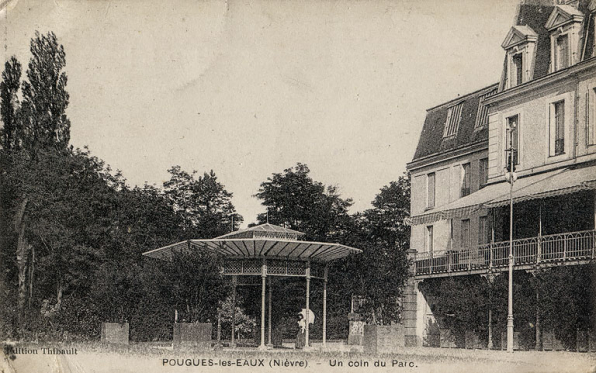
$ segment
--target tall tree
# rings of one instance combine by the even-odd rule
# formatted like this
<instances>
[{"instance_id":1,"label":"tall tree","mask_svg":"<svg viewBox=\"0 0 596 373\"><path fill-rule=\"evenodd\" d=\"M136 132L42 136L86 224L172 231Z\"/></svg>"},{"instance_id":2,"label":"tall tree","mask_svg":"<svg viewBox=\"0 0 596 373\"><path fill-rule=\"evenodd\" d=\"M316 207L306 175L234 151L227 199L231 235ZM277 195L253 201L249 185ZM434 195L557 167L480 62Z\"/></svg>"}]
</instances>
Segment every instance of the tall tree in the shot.
<instances>
[{"instance_id":1,"label":"tall tree","mask_svg":"<svg viewBox=\"0 0 596 373\"><path fill-rule=\"evenodd\" d=\"M410 232L410 227L404 221L409 216L410 202L410 181L408 176L404 175L399 177L397 181L393 181L388 185L383 187L372 202L373 208L366 211L365 216L368 223L371 235L391 247L397 246L402 249L407 248L409 244Z\"/></svg>"},{"instance_id":2,"label":"tall tree","mask_svg":"<svg viewBox=\"0 0 596 373\"><path fill-rule=\"evenodd\" d=\"M107 182L103 162L81 151L75 151L65 154L52 150L48 151L40 150L33 161L23 151L13 158L12 168L6 181L21 193L26 203L17 204L16 219L20 226L17 256L19 271L19 309L24 307L26 298L32 298L32 290L27 291L27 285L31 288L34 282L34 270L39 267L40 280L36 282L47 288L39 294L43 296L53 293L52 299L56 309L60 308L62 297L65 292L84 285L82 291L90 284L85 269L101 256L97 239L93 233L101 222L99 207L103 196L113 194ZM21 249L25 245L26 250Z\"/></svg>"},{"instance_id":3,"label":"tall tree","mask_svg":"<svg viewBox=\"0 0 596 373\"><path fill-rule=\"evenodd\" d=\"M352 204L352 199L342 199L336 186L326 186L322 183L314 180L309 176L310 170L307 165L298 162L295 167L286 169L281 173L276 173L261 184L256 196L266 208L267 212L259 214L257 218L259 223L267 222L288 227L305 233L307 239L322 241L336 239L342 235L350 220L348 209Z\"/></svg>"},{"instance_id":4,"label":"tall tree","mask_svg":"<svg viewBox=\"0 0 596 373\"><path fill-rule=\"evenodd\" d=\"M172 206L183 218L185 229L184 238L212 238L236 229L243 220L241 215L237 214L234 206L231 201L232 196L218 180L213 170L195 178L197 172L188 173L179 166L174 166L167 171L171 174L170 180L164 183L165 194Z\"/></svg>"},{"instance_id":5,"label":"tall tree","mask_svg":"<svg viewBox=\"0 0 596 373\"><path fill-rule=\"evenodd\" d=\"M49 148L63 149L67 147L70 139L70 121L65 112L69 102L69 95L66 90L67 76L63 70L66 64L65 52L63 46L58 43L56 36L52 31L45 35L36 32L35 37L31 40L30 49L32 56L28 65L27 75L28 81L24 81L22 85L23 101L21 107L21 116L24 128L27 133L25 139L28 149Z\"/></svg>"},{"instance_id":6,"label":"tall tree","mask_svg":"<svg viewBox=\"0 0 596 373\"><path fill-rule=\"evenodd\" d=\"M18 114L20 108L18 94L21 76L21 64L13 55L5 64L5 68L2 74L2 80L0 84L0 118L3 123L0 129L0 295L5 299L9 299L10 289L7 285L7 275L10 271L10 264L14 257L13 250L8 254L10 248L17 243L14 238L16 232L20 233L21 241L17 251L17 260L22 270L20 274L22 280L24 267L22 264L25 257L24 252L26 246L22 241L24 234L21 210L24 214L24 205L17 214L13 214L13 205L16 193L6 182L6 176L11 167L11 153L20 146L20 130ZM0 325L0 329L11 329L7 324ZM7 322L7 318L0 315L1 323Z\"/></svg>"},{"instance_id":7,"label":"tall tree","mask_svg":"<svg viewBox=\"0 0 596 373\"><path fill-rule=\"evenodd\" d=\"M20 85L21 73L21 65L14 55L5 64L5 68L2 74L2 82L0 82L0 115L4 126L0 130L0 147L8 151L18 148L19 144L20 130L17 115L20 107L19 102L18 93Z\"/></svg>"},{"instance_id":8,"label":"tall tree","mask_svg":"<svg viewBox=\"0 0 596 373\"><path fill-rule=\"evenodd\" d=\"M403 220L409 215L410 193L410 184L407 176L403 176L383 187L372 202L373 208L354 215L349 233L344 240L345 243L364 250L362 254L350 257L336 263L331 268L331 273L335 279L333 294L347 299L351 295L359 295L365 300L361 311L369 322L377 324L386 324L400 319L401 311L399 299L402 295L402 290L408 275L408 262L406 251L409 246L409 228Z\"/></svg>"},{"instance_id":9,"label":"tall tree","mask_svg":"<svg viewBox=\"0 0 596 373\"><path fill-rule=\"evenodd\" d=\"M19 107L17 92L20 76L20 65L15 58L11 58L5 66L2 83L0 87L1 105L0 111L4 125L2 132L2 162L6 167L8 176L4 178L13 182L2 182L2 190L12 194L11 202L2 208L4 214L11 214L16 237L16 259L18 270L18 315L22 315L26 294L25 284L28 266L33 254L32 247L29 241L28 222L32 222L28 215L36 210L31 203L37 196L27 191L36 189L37 179L27 180L27 171L38 168L36 164L44 149L49 149L61 151L67 148L70 135L70 123L65 113L69 97L66 91L67 76L62 70L65 65L65 55L63 47L58 44L56 36L52 33L41 35L37 31L35 37L31 40L30 49L32 54L26 75L28 80L22 83L22 102ZM28 150L27 154L18 154L11 151L22 147Z\"/></svg>"}]
</instances>

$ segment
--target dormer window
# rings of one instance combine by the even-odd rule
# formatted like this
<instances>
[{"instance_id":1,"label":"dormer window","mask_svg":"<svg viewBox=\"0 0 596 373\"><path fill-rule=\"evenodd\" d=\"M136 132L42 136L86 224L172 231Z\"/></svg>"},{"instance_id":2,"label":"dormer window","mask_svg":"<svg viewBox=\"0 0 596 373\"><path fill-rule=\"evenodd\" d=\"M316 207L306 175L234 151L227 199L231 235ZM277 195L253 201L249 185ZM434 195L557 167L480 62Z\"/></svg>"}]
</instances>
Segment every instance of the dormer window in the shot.
<instances>
[{"instance_id":1,"label":"dormer window","mask_svg":"<svg viewBox=\"0 0 596 373\"><path fill-rule=\"evenodd\" d=\"M497 93L495 89L480 96L478 109L476 119L474 130L477 131L487 127L488 123L488 108L483 102L483 100Z\"/></svg>"},{"instance_id":2,"label":"dormer window","mask_svg":"<svg viewBox=\"0 0 596 373\"><path fill-rule=\"evenodd\" d=\"M511 58L512 59L511 80L512 82L515 86L520 85L523 83L523 54L521 53L516 53L518 54L514 54Z\"/></svg>"},{"instance_id":3,"label":"dormer window","mask_svg":"<svg viewBox=\"0 0 596 373\"><path fill-rule=\"evenodd\" d=\"M511 88L520 85L532 79L532 67L535 54L535 47L538 36L536 32L527 26L513 26L501 46L507 51L506 60L505 88Z\"/></svg>"},{"instance_id":4,"label":"dormer window","mask_svg":"<svg viewBox=\"0 0 596 373\"><path fill-rule=\"evenodd\" d=\"M558 36L556 40L555 57L555 70L557 71L569 67L569 43L568 39L569 39L567 34L563 34Z\"/></svg>"},{"instance_id":5,"label":"dormer window","mask_svg":"<svg viewBox=\"0 0 596 373\"><path fill-rule=\"evenodd\" d=\"M555 72L566 68L578 62L579 62L581 25L584 17L583 13L571 6L564 5L560 5L555 7L548 20L545 26L550 33L551 43L551 56L550 71Z\"/></svg>"},{"instance_id":6,"label":"dormer window","mask_svg":"<svg viewBox=\"0 0 596 373\"><path fill-rule=\"evenodd\" d=\"M456 136L460 121L462 112L463 102L460 103L449 108L447 113L447 117L444 129L443 138L444 139L452 138Z\"/></svg>"}]
</instances>

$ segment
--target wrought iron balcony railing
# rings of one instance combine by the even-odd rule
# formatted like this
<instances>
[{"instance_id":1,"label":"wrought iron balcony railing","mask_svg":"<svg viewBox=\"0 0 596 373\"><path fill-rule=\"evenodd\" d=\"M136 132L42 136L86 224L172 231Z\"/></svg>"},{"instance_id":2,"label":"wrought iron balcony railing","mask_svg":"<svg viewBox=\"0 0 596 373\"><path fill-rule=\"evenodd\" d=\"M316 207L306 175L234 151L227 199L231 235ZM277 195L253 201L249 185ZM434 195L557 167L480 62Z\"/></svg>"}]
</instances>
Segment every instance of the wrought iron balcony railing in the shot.
<instances>
[{"instance_id":1,"label":"wrought iron balcony railing","mask_svg":"<svg viewBox=\"0 0 596 373\"><path fill-rule=\"evenodd\" d=\"M514 267L516 267L546 263L589 260L596 258L596 230L573 232L513 240ZM487 270L492 269L499 270L503 267L507 267L509 262L509 240L490 244L480 245L470 249L435 251L431 253L425 252L416 254L414 259L416 276L420 276L456 272L467 272L475 270Z\"/></svg>"}]
</instances>

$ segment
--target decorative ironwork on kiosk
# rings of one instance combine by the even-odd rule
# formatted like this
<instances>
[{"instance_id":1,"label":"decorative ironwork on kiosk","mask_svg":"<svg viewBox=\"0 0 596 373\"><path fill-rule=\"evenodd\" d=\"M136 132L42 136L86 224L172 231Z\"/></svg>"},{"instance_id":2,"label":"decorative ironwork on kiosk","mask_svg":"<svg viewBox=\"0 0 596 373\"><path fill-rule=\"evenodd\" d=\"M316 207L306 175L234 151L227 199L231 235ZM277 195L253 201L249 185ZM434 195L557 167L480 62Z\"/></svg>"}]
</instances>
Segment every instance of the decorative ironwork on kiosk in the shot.
<instances>
[{"instance_id":1,"label":"decorative ironwork on kiosk","mask_svg":"<svg viewBox=\"0 0 596 373\"><path fill-rule=\"evenodd\" d=\"M310 283L311 279L323 280L323 347L326 343L327 276L329 262L353 254L361 254L362 250L335 243L304 241L299 238L305 235L297 231L267 223L253 227L233 232L211 239L195 239L184 241L146 252L142 255L164 260L171 260L175 253L197 250L207 250L224 256L223 266L221 270L223 275L232 277L234 310L235 310L236 288L239 284L238 276L260 276L262 289L261 296L261 339L259 348L265 349L265 326L267 277L269 277L269 307L268 344L271 345L271 290L271 277L302 277L306 279L305 319L309 320ZM309 322L305 324L305 348L309 347ZM231 325L235 326L235 312L233 312ZM234 333L232 333L231 346L235 346Z\"/></svg>"}]
</instances>

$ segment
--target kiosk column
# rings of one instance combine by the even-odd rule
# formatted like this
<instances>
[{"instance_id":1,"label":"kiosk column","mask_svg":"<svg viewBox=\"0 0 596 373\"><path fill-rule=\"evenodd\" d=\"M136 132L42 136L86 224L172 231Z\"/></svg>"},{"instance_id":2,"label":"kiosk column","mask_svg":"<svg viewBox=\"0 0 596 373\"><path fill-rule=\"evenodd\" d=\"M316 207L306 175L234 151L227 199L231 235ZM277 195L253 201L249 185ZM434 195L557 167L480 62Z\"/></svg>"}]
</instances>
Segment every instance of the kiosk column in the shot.
<instances>
[{"instance_id":1,"label":"kiosk column","mask_svg":"<svg viewBox=\"0 0 596 373\"><path fill-rule=\"evenodd\" d=\"M309 326L310 314L309 316L310 308L310 283L311 275L310 260L307 264L306 273L306 295L305 328L305 344L304 349L308 349L310 347L309 340Z\"/></svg>"},{"instance_id":2,"label":"kiosk column","mask_svg":"<svg viewBox=\"0 0 596 373\"><path fill-rule=\"evenodd\" d=\"M267 268L266 259L263 259L262 269L261 272L262 282L261 305L261 340L260 344L259 349L266 349L265 340L265 317L266 305L265 301L266 295L266 288Z\"/></svg>"}]
</instances>

